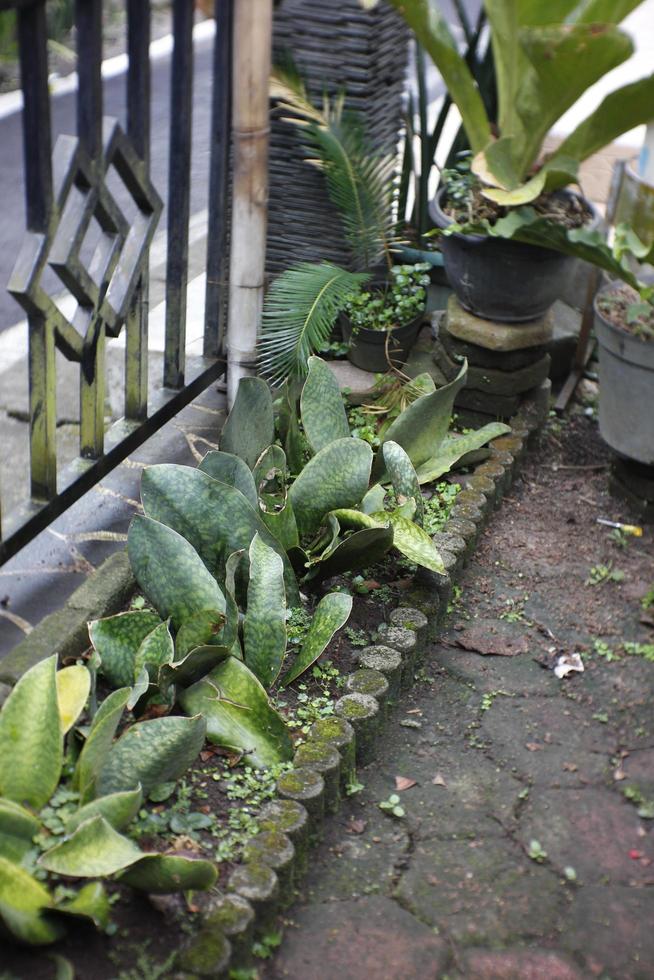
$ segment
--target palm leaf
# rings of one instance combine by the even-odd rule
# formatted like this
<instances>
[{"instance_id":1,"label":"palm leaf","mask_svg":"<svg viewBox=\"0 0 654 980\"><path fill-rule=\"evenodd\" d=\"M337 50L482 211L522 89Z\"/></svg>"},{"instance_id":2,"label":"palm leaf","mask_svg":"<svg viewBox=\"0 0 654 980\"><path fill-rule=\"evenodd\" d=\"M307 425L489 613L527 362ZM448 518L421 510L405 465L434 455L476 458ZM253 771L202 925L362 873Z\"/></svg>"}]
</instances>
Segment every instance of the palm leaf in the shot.
<instances>
[{"instance_id":1,"label":"palm leaf","mask_svg":"<svg viewBox=\"0 0 654 980\"><path fill-rule=\"evenodd\" d=\"M307 372L307 361L328 339L334 323L348 296L357 292L370 277L366 274L350 272L330 263L303 263L286 271L273 282L264 301L262 321L262 333L259 343L259 363L262 373L274 384L291 377L303 377Z\"/></svg>"},{"instance_id":2,"label":"palm leaf","mask_svg":"<svg viewBox=\"0 0 654 980\"><path fill-rule=\"evenodd\" d=\"M360 116L345 110L343 93L331 98L324 96L321 110L311 102L302 80L292 68L288 70L277 69L273 75L271 91L284 120L298 127L307 152L307 160L324 173L329 198L340 213L345 233L358 267L369 268L384 256L390 261L390 249L395 240L398 181L395 156L382 156L370 147Z\"/></svg>"}]
</instances>

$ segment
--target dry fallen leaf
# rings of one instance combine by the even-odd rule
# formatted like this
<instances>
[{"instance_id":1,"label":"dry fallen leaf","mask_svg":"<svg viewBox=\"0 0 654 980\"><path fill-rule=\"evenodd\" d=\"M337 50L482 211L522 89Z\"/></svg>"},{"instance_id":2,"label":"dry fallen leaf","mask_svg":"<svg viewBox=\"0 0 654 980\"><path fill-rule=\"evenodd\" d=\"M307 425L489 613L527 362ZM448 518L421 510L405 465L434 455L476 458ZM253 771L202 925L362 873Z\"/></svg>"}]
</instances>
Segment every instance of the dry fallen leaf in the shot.
<instances>
[{"instance_id":1,"label":"dry fallen leaf","mask_svg":"<svg viewBox=\"0 0 654 980\"><path fill-rule=\"evenodd\" d=\"M623 769L620 767L614 771L613 776L614 781L621 781L627 778L627 776Z\"/></svg>"},{"instance_id":2,"label":"dry fallen leaf","mask_svg":"<svg viewBox=\"0 0 654 980\"><path fill-rule=\"evenodd\" d=\"M576 764L569 762L564 762L562 767L564 771L572 772L576 772L578 768Z\"/></svg>"},{"instance_id":3,"label":"dry fallen leaf","mask_svg":"<svg viewBox=\"0 0 654 980\"><path fill-rule=\"evenodd\" d=\"M526 748L531 752L533 752L541 750L542 746L537 743L529 742L530 743L526 743Z\"/></svg>"},{"instance_id":4,"label":"dry fallen leaf","mask_svg":"<svg viewBox=\"0 0 654 980\"><path fill-rule=\"evenodd\" d=\"M416 785L416 780L408 777L400 776L395 776L395 786L396 790L400 792L411 788Z\"/></svg>"},{"instance_id":5,"label":"dry fallen leaf","mask_svg":"<svg viewBox=\"0 0 654 980\"><path fill-rule=\"evenodd\" d=\"M367 826L367 821L362 819L358 819L352 818L349 822L346 827L347 833L361 834L364 832Z\"/></svg>"},{"instance_id":6,"label":"dry fallen leaf","mask_svg":"<svg viewBox=\"0 0 654 980\"><path fill-rule=\"evenodd\" d=\"M432 784L441 786L446 787L446 783L443 777L440 773L437 773L432 780Z\"/></svg>"}]
</instances>

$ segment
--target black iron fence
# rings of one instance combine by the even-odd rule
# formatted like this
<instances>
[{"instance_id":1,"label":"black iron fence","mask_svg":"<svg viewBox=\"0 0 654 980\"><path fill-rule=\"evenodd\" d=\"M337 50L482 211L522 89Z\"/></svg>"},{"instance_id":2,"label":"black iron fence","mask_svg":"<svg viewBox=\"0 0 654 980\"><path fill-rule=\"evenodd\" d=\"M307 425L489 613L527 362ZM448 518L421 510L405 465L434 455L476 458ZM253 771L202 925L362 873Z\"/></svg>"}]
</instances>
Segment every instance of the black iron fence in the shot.
<instances>
[{"instance_id":1,"label":"black iron fence","mask_svg":"<svg viewBox=\"0 0 654 980\"><path fill-rule=\"evenodd\" d=\"M0 564L8 559L223 372L230 115L233 0L215 0L216 35L214 44L208 197L208 226L203 357L186 358L186 302L188 271L193 82L193 0L172 0L173 42L171 81L163 388L148 393L148 252L162 209L162 200L149 175L151 101L149 48L151 28L150 0L126 0L128 68L126 74L126 127L103 115L102 62L102 0L75 0L75 31L77 50L77 133L59 136L52 150L47 51L46 0L0 0L0 11L15 9L23 96L23 132L26 233L8 288L27 314L30 436L30 501L19 511L1 519ZM56 438L56 351L79 366L80 402L79 460L65 470L57 466ZM107 339L125 332L124 418L105 432L105 352ZM52 273L74 299L74 311L68 316L57 303L50 287ZM91 254L83 249L91 222L98 228ZM113 172L122 184L120 198L109 189Z\"/></svg>"}]
</instances>

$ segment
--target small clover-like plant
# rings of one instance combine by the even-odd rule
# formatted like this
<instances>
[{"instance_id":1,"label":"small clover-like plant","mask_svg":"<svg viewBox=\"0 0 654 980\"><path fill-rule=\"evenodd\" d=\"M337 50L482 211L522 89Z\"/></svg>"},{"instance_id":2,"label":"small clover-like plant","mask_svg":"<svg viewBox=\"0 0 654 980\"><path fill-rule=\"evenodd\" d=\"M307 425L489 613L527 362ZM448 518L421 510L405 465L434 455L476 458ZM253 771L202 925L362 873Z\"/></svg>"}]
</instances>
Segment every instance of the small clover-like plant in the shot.
<instances>
[{"instance_id":1,"label":"small clover-like plant","mask_svg":"<svg viewBox=\"0 0 654 980\"><path fill-rule=\"evenodd\" d=\"M378 805L381 810L394 818L401 819L405 817L406 812L400 801L400 797L396 794L391 794L387 800L381 801Z\"/></svg>"}]
</instances>

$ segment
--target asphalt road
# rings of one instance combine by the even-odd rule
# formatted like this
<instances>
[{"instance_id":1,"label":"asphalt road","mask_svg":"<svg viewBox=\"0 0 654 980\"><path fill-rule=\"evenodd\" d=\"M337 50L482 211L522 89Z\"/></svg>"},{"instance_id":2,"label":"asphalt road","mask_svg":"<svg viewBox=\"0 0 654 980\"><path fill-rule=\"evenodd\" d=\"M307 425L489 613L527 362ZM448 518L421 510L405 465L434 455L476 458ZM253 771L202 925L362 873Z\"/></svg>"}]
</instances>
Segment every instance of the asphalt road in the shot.
<instances>
[{"instance_id":1,"label":"asphalt road","mask_svg":"<svg viewBox=\"0 0 654 980\"><path fill-rule=\"evenodd\" d=\"M22 318L22 309L5 289L24 233L25 223L21 113L17 112L0 119L0 332ZM212 40L200 40L195 43L195 74L193 116L193 145L191 175L191 214L207 207L211 94ZM152 63L152 180L165 202L167 196L169 127L170 123L170 56L165 56ZM75 92L55 95L51 101L53 144L60 133L75 133ZM125 125L125 74L104 81L104 114L116 117ZM165 209L158 227L164 229L167 218ZM56 287L57 281L53 274L52 280Z\"/></svg>"}]
</instances>

